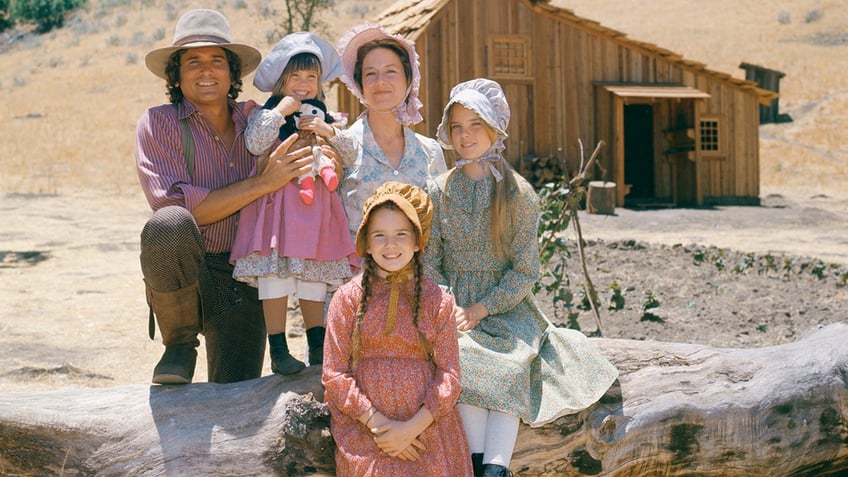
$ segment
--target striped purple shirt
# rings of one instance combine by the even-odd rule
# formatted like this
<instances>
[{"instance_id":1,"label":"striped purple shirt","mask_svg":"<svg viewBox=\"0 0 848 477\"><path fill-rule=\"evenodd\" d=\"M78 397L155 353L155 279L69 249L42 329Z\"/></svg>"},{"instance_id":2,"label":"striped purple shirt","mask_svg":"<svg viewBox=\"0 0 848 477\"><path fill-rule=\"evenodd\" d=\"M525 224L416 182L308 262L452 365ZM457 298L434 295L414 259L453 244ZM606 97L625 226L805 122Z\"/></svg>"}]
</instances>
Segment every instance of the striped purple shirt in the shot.
<instances>
[{"instance_id":1,"label":"striped purple shirt","mask_svg":"<svg viewBox=\"0 0 848 477\"><path fill-rule=\"evenodd\" d=\"M246 148L244 137L247 121L244 104L230 100L236 135L231 151L221 142L212 126L190 102L183 100L176 109L171 103L149 109L138 121L137 132L136 163L139 180L152 210L171 205L177 205L192 210L203 201L210 191L221 188L248 177L255 164L255 158ZM238 213L200 228L205 237L206 253L229 253L236 234ZM193 174L189 175L184 157L180 118L187 118L194 143L194 155Z\"/></svg>"}]
</instances>

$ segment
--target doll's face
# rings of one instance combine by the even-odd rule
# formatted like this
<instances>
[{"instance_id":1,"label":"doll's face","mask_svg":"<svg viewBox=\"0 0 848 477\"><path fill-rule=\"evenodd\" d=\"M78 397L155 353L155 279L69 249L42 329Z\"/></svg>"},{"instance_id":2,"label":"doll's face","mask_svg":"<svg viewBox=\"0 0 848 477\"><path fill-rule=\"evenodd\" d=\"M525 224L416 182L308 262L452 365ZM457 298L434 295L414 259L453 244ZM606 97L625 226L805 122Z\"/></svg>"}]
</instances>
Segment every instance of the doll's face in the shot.
<instances>
[{"instance_id":1,"label":"doll's face","mask_svg":"<svg viewBox=\"0 0 848 477\"><path fill-rule=\"evenodd\" d=\"M320 108L314 105L309 104L305 103L301 105L299 110L300 114L300 117L324 117L324 111Z\"/></svg>"},{"instance_id":2,"label":"doll's face","mask_svg":"<svg viewBox=\"0 0 848 477\"><path fill-rule=\"evenodd\" d=\"M325 114L323 110L317 106L307 103L303 103L298 111L295 117L295 125L300 129L300 124L303 119L314 117L325 118Z\"/></svg>"}]
</instances>

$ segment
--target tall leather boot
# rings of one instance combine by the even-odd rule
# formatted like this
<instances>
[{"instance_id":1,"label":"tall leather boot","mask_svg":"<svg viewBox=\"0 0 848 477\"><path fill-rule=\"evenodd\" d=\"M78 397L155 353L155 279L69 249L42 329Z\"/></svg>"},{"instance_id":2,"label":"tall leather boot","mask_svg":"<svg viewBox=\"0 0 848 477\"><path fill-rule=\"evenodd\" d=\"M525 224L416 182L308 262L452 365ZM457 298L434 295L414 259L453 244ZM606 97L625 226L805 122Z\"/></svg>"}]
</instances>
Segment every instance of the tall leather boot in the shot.
<instances>
[{"instance_id":1,"label":"tall leather boot","mask_svg":"<svg viewBox=\"0 0 848 477\"><path fill-rule=\"evenodd\" d=\"M197 355L196 347L200 344L197 336L200 331L201 307L199 284L195 283L184 288L169 292L159 292L146 285L146 293L149 306L158 323L165 351L154 370L152 382L158 384L190 384L194 374Z\"/></svg>"},{"instance_id":2,"label":"tall leather boot","mask_svg":"<svg viewBox=\"0 0 848 477\"><path fill-rule=\"evenodd\" d=\"M321 366L323 363L323 350L325 335L325 326L316 326L306 330L308 349L308 362L309 366L317 365Z\"/></svg>"},{"instance_id":3,"label":"tall leather boot","mask_svg":"<svg viewBox=\"0 0 848 477\"><path fill-rule=\"evenodd\" d=\"M271 364L272 371L276 374L284 375L293 374L298 372L305 368L305 364L292 356L288 348L286 337L284 333L279 333L268 335L268 341L270 350Z\"/></svg>"}]
</instances>

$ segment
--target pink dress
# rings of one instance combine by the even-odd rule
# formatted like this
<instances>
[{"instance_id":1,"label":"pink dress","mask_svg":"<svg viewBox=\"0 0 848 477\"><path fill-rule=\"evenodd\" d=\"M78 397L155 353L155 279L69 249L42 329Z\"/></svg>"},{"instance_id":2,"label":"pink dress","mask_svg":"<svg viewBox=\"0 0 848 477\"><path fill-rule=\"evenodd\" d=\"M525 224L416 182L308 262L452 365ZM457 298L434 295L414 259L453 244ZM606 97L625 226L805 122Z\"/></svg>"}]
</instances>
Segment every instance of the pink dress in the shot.
<instances>
[{"instance_id":1,"label":"pink dress","mask_svg":"<svg viewBox=\"0 0 848 477\"><path fill-rule=\"evenodd\" d=\"M256 279L262 276L293 277L307 281L323 282L333 285L341 284L352 276L351 265L360 263L348 230L346 213L337 193L329 191L321 180L316 180L314 202L310 205L304 204L299 195L300 187L296 181L292 181L278 191L261 197L241 210L236 237L231 251L230 262L234 264L234 278L256 286Z\"/></svg>"},{"instance_id":2,"label":"pink dress","mask_svg":"<svg viewBox=\"0 0 848 477\"><path fill-rule=\"evenodd\" d=\"M455 323L452 316L454 305L453 298L428 279L423 283L421 316L419 328L433 347L433 358L426 356L411 317L411 299L414 288L411 279L400 293L394 330L387 337L384 333L391 286L385 282L373 284L369 306L360 328L360 359L355 372L350 368L351 336L356 314L363 292L360 275L339 288L329 308L323 367L324 396L331 414L331 429L336 445L336 471L338 476L433 476L460 477L473 475L470 456L460 416L455 406L460 391L459 362ZM426 448L415 462L404 461L387 455L377 447L369 430L356 419L372 406L391 420L408 420L424 405L436 419L419 437Z\"/></svg>"}]
</instances>

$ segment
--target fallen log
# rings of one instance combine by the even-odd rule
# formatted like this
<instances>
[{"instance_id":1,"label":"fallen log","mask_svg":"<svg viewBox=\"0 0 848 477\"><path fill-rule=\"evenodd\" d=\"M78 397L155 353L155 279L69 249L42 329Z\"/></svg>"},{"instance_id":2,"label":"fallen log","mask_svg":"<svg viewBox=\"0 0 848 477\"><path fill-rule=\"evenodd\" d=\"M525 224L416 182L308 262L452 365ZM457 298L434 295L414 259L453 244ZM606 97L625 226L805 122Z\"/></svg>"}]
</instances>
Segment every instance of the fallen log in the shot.
<instances>
[{"instance_id":1,"label":"fallen log","mask_svg":"<svg viewBox=\"0 0 848 477\"><path fill-rule=\"evenodd\" d=\"M620 379L600 402L586 410L535 429L522 425L511 468L519 475L608 475L612 476L679 475L805 476L846 475L848 466L848 324L836 324L817 330L796 343L753 349L726 349L690 344L594 338L595 345L620 369ZM317 367L291 377L270 376L228 385L201 383L184 386L156 386L136 385L107 388L68 388L49 392L0 394L0 474L119 475L334 475L333 445Z\"/></svg>"}]
</instances>

